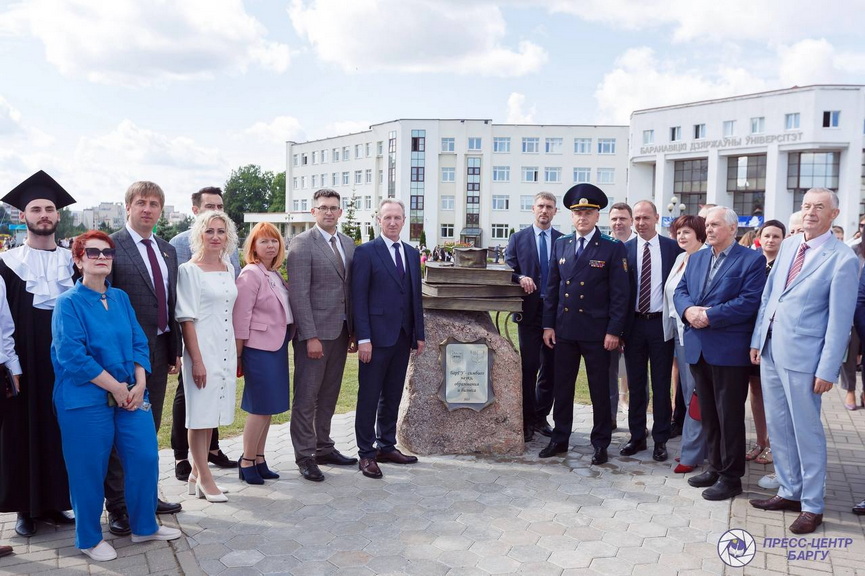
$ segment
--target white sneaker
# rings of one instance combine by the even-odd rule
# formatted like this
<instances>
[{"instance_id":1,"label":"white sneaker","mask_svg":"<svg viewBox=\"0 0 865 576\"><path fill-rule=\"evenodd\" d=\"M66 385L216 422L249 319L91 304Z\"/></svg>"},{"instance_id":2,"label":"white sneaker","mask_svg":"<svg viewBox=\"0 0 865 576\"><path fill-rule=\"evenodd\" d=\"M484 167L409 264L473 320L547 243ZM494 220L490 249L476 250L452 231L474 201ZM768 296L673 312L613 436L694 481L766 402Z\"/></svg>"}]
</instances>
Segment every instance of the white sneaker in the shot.
<instances>
[{"instance_id":1,"label":"white sneaker","mask_svg":"<svg viewBox=\"0 0 865 576\"><path fill-rule=\"evenodd\" d=\"M758 482L758 486L764 489L771 490L777 490L780 486L780 482L778 481L775 473L771 473L762 477Z\"/></svg>"},{"instance_id":2,"label":"white sneaker","mask_svg":"<svg viewBox=\"0 0 865 576\"><path fill-rule=\"evenodd\" d=\"M182 535L181 530L164 526L160 526L155 533L148 535L140 535L132 534L131 537L132 542L137 543L152 541L168 541L178 539Z\"/></svg>"},{"instance_id":3,"label":"white sneaker","mask_svg":"<svg viewBox=\"0 0 865 576\"><path fill-rule=\"evenodd\" d=\"M82 553L91 558L92 560L101 562L113 560L117 558L117 554L114 548L107 542L103 540L94 547L85 549L80 549Z\"/></svg>"}]
</instances>

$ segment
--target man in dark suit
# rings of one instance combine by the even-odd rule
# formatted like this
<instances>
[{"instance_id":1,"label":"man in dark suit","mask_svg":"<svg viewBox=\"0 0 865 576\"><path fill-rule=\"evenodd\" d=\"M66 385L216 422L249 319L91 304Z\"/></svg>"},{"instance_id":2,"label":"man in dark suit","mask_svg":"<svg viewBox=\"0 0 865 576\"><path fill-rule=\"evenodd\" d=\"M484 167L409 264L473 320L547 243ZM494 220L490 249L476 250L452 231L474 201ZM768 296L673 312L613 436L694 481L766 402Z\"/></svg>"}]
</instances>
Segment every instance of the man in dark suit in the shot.
<instances>
[{"instance_id":1,"label":"man in dark suit","mask_svg":"<svg viewBox=\"0 0 865 576\"><path fill-rule=\"evenodd\" d=\"M111 235L116 245L116 254L110 281L112 286L127 292L137 319L149 341L152 371L147 377L147 387L156 431L160 428L168 375L177 373L180 366L181 344L180 330L175 320L176 288L178 264L175 248L152 233L162 212L165 197L161 188L153 182L140 181L132 184L126 192L125 199L127 222L125 227ZM124 535L131 532L126 512L122 467L116 452L112 452L105 482L106 506L109 513L109 530L116 535ZM169 514L180 511L181 504L159 501L156 513Z\"/></svg>"},{"instance_id":2,"label":"man in dark suit","mask_svg":"<svg viewBox=\"0 0 865 576\"><path fill-rule=\"evenodd\" d=\"M534 224L512 235L509 240L506 253L506 262L513 270L513 281L519 283L524 291L522 311L517 320L522 372L522 387L524 438L526 442L532 440L535 430L548 437L553 433L546 419L553 406L553 350L544 345L542 320L547 281L549 274L549 262L553 243L563 234L552 228L552 220L557 210L555 196L548 192L541 192L535 195L533 208Z\"/></svg>"},{"instance_id":3,"label":"man in dark suit","mask_svg":"<svg viewBox=\"0 0 865 576\"><path fill-rule=\"evenodd\" d=\"M350 273L355 244L351 238L338 232L337 225L342 212L339 193L330 189L321 189L314 192L312 214L317 224L313 228L294 237L288 247L287 266L291 276L291 295L296 333L294 341L294 397L290 426L296 461L301 475L310 482L325 480L318 464L355 465L358 459L342 455L336 448L330 435L331 423L340 391L347 354L356 351L352 337Z\"/></svg>"},{"instance_id":4,"label":"man in dark suit","mask_svg":"<svg viewBox=\"0 0 865 576\"><path fill-rule=\"evenodd\" d=\"M654 442L653 459L664 462L668 457L666 443L670 436L672 409L670 392L674 347L673 340L665 341L662 316L663 304L663 289L677 256L683 251L674 240L658 235L657 228L660 218L655 205L649 201L640 201L633 206L634 224L638 237L626 242L631 293L631 300L625 336L625 358L629 382L629 409L628 418L630 439L620 450L621 455L630 456L647 448L646 433L648 398L648 371L651 366L651 384L653 400L653 424L652 435Z\"/></svg>"},{"instance_id":5,"label":"man in dark suit","mask_svg":"<svg viewBox=\"0 0 865 576\"><path fill-rule=\"evenodd\" d=\"M709 470L688 479L690 486L706 488L701 495L708 500L725 500L742 493L741 479L745 471L745 407L750 369L750 344L762 293L766 280L765 259L761 254L738 244L735 237L739 219L731 208L717 206L708 210L706 218L707 243L712 249L698 251L691 255L684 275L674 295L674 304L685 325L684 339L685 355L695 380L704 429L707 437Z\"/></svg>"},{"instance_id":6,"label":"man in dark suit","mask_svg":"<svg viewBox=\"0 0 865 576\"><path fill-rule=\"evenodd\" d=\"M609 384L610 351L617 349L624 331L629 300L626 253L623 243L601 233L597 226L599 211L608 204L607 196L594 185L582 183L572 187L564 196L564 206L570 210L576 233L563 236L556 241L550 263L550 274L546 292L543 321L545 345L555 349L554 421L555 425L549 445L540 452L541 459L568 452L573 420L575 384L581 357L585 359L587 376L593 411L593 426L590 437L594 452L591 464L599 465L608 461L607 448L611 440L612 426Z\"/></svg>"},{"instance_id":7,"label":"man in dark suit","mask_svg":"<svg viewBox=\"0 0 865 576\"><path fill-rule=\"evenodd\" d=\"M355 334L358 344L359 384L355 423L356 439L360 457L359 468L365 476L372 478L383 477L377 461L404 464L418 462L416 457L403 454L395 448L397 419L411 348L419 355L424 351L424 324L421 295L420 261L418 250L400 241L400 234L405 222L405 207L401 201L391 198L382 199L376 217L381 229L381 236L358 247L355 252L351 270L352 302Z\"/></svg>"}]
</instances>

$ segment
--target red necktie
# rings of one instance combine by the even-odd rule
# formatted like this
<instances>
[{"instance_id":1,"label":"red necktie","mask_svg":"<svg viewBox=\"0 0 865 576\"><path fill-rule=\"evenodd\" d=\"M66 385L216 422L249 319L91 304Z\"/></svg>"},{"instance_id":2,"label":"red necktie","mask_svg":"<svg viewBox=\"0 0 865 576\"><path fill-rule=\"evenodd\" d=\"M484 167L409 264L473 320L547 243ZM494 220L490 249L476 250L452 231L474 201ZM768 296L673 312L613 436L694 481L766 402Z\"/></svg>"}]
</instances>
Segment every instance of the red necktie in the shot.
<instances>
[{"instance_id":1,"label":"red necktie","mask_svg":"<svg viewBox=\"0 0 865 576\"><path fill-rule=\"evenodd\" d=\"M146 246L148 257L150 262L155 292L157 297L158 313L158 328L160 332L165 332L168 326L167 301L164 280L158 259L153 248L151 239L142 239L141 242Z\"/></svg>"},{"instance_id":2,"label":"red necktie","mask_svg":"<svg viewBox=\"0 0 865 576\"><path fill-rule=\"evenodd\" d=\"M800 246L792 265L788 273L785 288L788 287L801 271L804 263L805 253L809 246L804 241Z\"/></svg>"}]
</instances>

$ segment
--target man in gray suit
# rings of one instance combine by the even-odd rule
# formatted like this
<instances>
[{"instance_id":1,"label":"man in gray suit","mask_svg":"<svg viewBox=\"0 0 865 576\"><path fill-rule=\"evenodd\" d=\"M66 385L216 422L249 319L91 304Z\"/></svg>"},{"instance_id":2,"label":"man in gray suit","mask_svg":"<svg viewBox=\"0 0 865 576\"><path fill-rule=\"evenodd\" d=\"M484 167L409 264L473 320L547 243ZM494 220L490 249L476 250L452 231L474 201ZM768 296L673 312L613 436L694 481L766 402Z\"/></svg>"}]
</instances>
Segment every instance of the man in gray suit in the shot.
<instances>
[{"instance_id":1,"label":"man in gray suit","mask_svg":"<svg viewBox=\"0 0 865 576\"><path fill-rule=\"evenodd\" d=\"M116 254L110 281L112 286L126 292L140 325L148 339L152 372L148 375L146 383L156 430L160 428L168 375L177 373L180 367L181 343L180 331L175 319L176 289L178 266L176 251L171 245L153 234L153 230L161 215L165 197L161 188L153 182L141 181L132 184L126 192L125 199L127 222L125 227L111 235L116 245ZM126 510L123 481L123 473L119 458L113 450L105 483L106 507L109 513L109 530L117 536L131 533ZM180 511L181 504L159 501L156 512L160 514L171 514Z\"/></svg>"},{"instance_id":2,"label":"man in gray suit","mask_svg":"<svg viewBox=\"0 0 865 576\"><path fill-rule=\"evenodd\" d=\"M354 465L358 459L344 456L336 450L330 435L331 422L340 390L347 353L357 351L352 336L352 319L350 295L350 272L355 245L352 239L337 231L337 222L342 213L339 193L330 189L320 189L314 193L312 213L316 221L316 226L292 239L287 250L287 266L291 287L292 309L297 332L294 342L294 402L291 415L290 432L299 469L304 478L311 481L322 481L324 477L318 464Z\"/></svg>"}]
</instances>

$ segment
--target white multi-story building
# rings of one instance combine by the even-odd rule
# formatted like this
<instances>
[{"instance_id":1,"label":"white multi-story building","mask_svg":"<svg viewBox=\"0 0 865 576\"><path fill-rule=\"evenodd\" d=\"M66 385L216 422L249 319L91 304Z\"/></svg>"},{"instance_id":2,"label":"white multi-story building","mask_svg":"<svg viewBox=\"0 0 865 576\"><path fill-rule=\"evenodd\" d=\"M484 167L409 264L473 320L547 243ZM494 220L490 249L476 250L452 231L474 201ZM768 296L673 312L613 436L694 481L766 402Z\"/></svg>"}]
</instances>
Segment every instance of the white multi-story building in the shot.
<instances>
[{"instance_id":1,"label":"white multi-story building","mask_svg":"<svg viewBox=\"0 0 865 576\"><path fill-rule=\"evenodd\" d=\"M666 216L673 196L679 205L668 214L677 215L682 204L687 213L697 213L701 204L709 203L730 206L739 214L742 228L772 217L786 222L791 213L799 209L805 192L812 187L825 187L839 192L841 213L835 223L844 227L848 237L857 230L859 214L864 213L865 165L863 134L865 130L865 85L816 85L636 111L631 115L630 136L630 177L628 196L632 203L640 199L652 199Z\"/></svg>"},{"instance_id":2,"label":"white multi-story building","mask_svg":"<svg viewBox=\"0 0 865 576\"><path fill-rule=\"evenodd\" d=\"M418 243L423 230L428 246L450 242L469 242L481 247L506 244L511 230L518 230L532 223L531 207L534 194L547 190L561 199L569 187L580 182L591 182L604 189L612 202L625 200L628 173L627 126L505 125L486 120L401 119L371 126L369 131L302 143L287 142L286 199L288 215L249 214L246 221L270 220L285 226L284 232L291 237L315 224L310 211L313 193L320 188L333 188L341 194L345 206L355 197L355 218L360 224L364 240L377 233L373 215L381 198L395 197L405 202L409 222L403 231L403 239ZM553 224L564 231L571 231L570 216L561 209ZM601 226L608 224L603 216Z\"/></svg>"}]
</instances>

